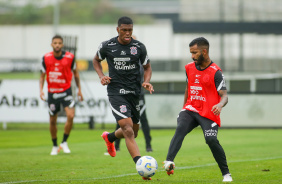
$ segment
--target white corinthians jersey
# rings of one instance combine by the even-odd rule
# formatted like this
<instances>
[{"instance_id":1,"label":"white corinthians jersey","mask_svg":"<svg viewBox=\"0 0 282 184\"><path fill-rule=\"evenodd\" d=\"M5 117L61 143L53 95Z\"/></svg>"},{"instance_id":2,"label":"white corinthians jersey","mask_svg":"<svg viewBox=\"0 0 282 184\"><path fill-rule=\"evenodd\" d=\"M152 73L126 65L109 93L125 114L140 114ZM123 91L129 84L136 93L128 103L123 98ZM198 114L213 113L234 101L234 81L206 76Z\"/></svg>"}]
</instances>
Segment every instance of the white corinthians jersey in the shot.
<instances>
[{"instance_id":1,"label":"white corinthians jersey","mask_svg":"<svg viewBox=\"0 0 282 184\"><path fill-rule=\"evenodd\" d=\"M103 60L106 59L108 64L109 72L109 77L111 77L111 83L107 86L108 95L122 95L129 94L140 95L141 85L141 78L140 67L149 63L150 62L147 53L145 45L137 40L132 39L130 43L126 45L120 44L117 39L119 37L115 37L107 41L102 42L99 47L97 52L99 59Z\"/></svg>"}]
</instances>

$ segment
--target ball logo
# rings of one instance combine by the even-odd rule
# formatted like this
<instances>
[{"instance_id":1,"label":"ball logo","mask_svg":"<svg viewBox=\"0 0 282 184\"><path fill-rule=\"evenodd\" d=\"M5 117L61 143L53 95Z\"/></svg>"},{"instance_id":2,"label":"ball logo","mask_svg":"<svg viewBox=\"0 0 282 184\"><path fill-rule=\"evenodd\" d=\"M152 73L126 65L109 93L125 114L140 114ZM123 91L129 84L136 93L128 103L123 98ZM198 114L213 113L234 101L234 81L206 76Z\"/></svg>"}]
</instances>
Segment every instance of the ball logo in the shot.
<instances>
[{"instance_id":1,"label":"ball logo","mask_svg":"<svg viewBox=\"0 0 282 184\"><path fill-rule=\"evenodd\" d=\"M127 109L125 105L121 105L120 108L120 112L124 113L127 112Z\"/></svg>"},{"instance_id":2,"label":"ball logo","mask_svg":"<svg viewBox=\"0 0 282 184\"><path fill-rule=\"evenodd\" d=\"M137 48L133 46L134 47L130 47L131 52L130 50L130 52L132 55L136 55L137 53Z\"/></svg>"}]
</instances>

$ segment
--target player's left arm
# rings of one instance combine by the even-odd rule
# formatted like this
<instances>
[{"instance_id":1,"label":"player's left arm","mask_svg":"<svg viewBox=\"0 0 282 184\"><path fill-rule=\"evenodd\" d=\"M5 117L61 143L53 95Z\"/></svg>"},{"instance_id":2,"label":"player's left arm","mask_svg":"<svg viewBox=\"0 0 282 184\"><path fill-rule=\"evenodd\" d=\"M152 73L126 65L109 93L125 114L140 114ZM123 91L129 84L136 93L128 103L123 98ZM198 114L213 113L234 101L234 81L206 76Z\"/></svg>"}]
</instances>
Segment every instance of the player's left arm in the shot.
<instances>
[{"instance_id":1,"label":"player's left arm","mask_svg":"<svg viewBox=\"0 0 282 184\"><path fill-rule=\"evenodd\" d=\"M228 102L228 98L227 91L225 83L224 76L221 71L217 71L215 75L215 82L216 88L218 92L218 95L221 97L220 102L212 107L212 111L215 115L219 115L220 114L222 109Z\"/></svg>"},{"instance_id":2,"label":"player's left arm","mask_svg":"<svg viewBox=\"0 0 282 184\"><path fill-rule=\"evenodd\" d=\"M77 71L75 60L73 60L72 67L73 72L76 85L78 89L78 94L77 92L78 98L81 102L82 100L83 102L83 96L81 91L80 78L78 70Z\"/></svg>"},{"instance_id":3,"label":"player's left arm","mask_svg":"<svg viewBox=\"0 0 282 184\"><path fill-rule=\"evenodd\" d=\"M148 58L147 51L145 45L141 44L140 46L142 54L140 55L140 59L142 66L143 64L144 72L144 82L142 84L143 87L150 92L151 95L153 91L154 92L153 86L150 82L152 74L152 70L149 57Z\"/></svg>"},{"instance_id":4,"label":"player's left arm","mask_svg":"<svg viewBox=\"0 0 282 184\"><path fill-rule=\"evenodd\" d=\"M151 95L153 91L154 92L153 86L150 82L152 74L151 64L149 63L145 65L143 65L144 71L144 82L142 84L143 87L150 92Z\"/></svg>"}]
</instances>

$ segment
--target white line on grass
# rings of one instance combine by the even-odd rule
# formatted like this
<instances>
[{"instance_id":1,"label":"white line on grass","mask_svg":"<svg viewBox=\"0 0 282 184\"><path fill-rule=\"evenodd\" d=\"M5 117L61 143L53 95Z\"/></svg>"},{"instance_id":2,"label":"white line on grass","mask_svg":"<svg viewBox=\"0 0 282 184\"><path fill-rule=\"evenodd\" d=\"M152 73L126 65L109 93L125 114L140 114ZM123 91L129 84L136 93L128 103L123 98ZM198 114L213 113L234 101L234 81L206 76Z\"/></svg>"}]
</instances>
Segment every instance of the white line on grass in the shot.
<instances>
[{"instance_id":1,"label":"white line on grass","mask_svg":"<svg viewBox=\"0 0 282 184\"><path fill-rule=\"evenodd\" d=\"M90 180L97 180L108 179L117 178L134 175L137 175L137 173L130 173L121 175L116 175L105 177L92 178L76 179L64 179L38 180L28 180L22 181L6 182L0 183L1 184L9 184L24 183L37 182L41 182L64 181L73 181ZM282 158L282 156L278 156L280 157L273 157L261 158L245 160L229 161L227 162L230 163L247 162L258 161L269 160L278 159ZM216 163L212 163L203 165L188 166L180 167L176 167L175 170L180 170L197 168L202 167L213 166L218 164ZM9 172L7 171L0 171L1 172ZM164 171L164 169L161 169L161 171ZM19 171L17 172L21 172L23 171Z\"/></svg>"}]
</instances>

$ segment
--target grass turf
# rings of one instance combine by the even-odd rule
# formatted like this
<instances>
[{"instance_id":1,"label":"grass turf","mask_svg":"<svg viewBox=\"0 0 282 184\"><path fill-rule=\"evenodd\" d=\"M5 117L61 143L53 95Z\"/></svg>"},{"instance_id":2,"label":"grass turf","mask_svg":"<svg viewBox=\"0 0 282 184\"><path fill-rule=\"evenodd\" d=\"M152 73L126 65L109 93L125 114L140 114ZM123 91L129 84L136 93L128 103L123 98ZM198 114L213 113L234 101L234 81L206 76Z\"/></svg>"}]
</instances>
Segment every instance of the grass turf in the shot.
<instances>
[{"instance_id":1,"label":"grass turf","mask_svg":"<svg viewBox=\"0 0 282 184\"><path fill-rule=\"evenodd\" d=\"M136 140L139 146L142 155L149 155L154 157L158 162L159 168L155 176L153 176L151 181L143 181L136 171L133 161L126 148L124 140L121 143L121 150L115 158L109 156L105 156L106 147L100 135L104 130L97 126L96 130L89 130L86 124L76 124L68 141L72 154L67 154L61 153L56 156L50 156L51 146L51 140L47 124L8 124L8 130L0 130L0 183L128 183L221 183L222 177L218 167L215 162L209 149L205 143L202 131L198 128L191 132L185 139L181 149L176 157L175 161L176 167L174 175L168 177L162 166L161 162L165 160L170 141L174 133L174 130L151 130L153 151L152 153L145 153L145 143L142 131L139 132L139 136ZM281 177L282 166L281 129L220 129L218 137L226 153L229 167L233 177L234 183L282 183L282 175ZM58 124L58 142L61 141L63 134L63 124ZM113 131L115 126L113 125L106 125L106 131Z\"/></svg>"}]
</instances>

